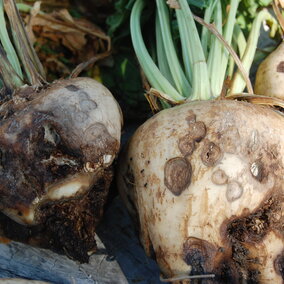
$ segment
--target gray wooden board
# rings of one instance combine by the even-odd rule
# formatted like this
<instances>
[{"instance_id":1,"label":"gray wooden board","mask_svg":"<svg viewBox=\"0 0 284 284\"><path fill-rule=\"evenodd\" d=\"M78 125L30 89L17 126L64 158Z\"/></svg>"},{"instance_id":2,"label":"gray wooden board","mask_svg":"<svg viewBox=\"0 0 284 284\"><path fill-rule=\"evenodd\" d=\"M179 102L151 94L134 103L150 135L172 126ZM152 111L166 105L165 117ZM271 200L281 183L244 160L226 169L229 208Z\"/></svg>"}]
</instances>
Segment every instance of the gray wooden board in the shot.
<instances>
[{"instance_id":1,"label":"gray wooden board","mask_svg":"<svg viewBox=\"0 0 284 284\"><path fill-rule=\"evenodd\" d=\"M127 211L119 197L116 197L106 210L104 218L97 230L98 238L97 236L98 252L92 255L88 264L80 264L62 255L59 255L48 250L36 248L16 242L12 242L6 245L0 243L0 278L15 277L46 281L57 284L79 284L114 283L159 284L159 270L155 261L147 257L139 241L138 235Z\"/></svg>"},{"instance_id":2,"label":"gray wooden board","mask_svg":"<svg viewBox=\"0 0 284 284\"><path fill-rule=\"evenodd\" d=\"M33 280L29 280L21 278L3 278L1 279L0 280L0 284L49 284L50 282L41 281Z\"/></svg>"},{"instance_id":3,"label":"gray wooden board","mask_svg":"<svg viewBox=\"0 0 284 284\"><path fill-rule=\"evenodd\" d=\"M19 277L37 280L42 280L57 284L80 284L109 283L128 283L116 261L109 259L107 252L101 241L97 237L98 253L91 256L89 264L81 264L69 259L65 256L59 255L48 250L36 248L23 244L15 242L0 245L0 278L13 277Z\"/></svg>"}]
</instances>

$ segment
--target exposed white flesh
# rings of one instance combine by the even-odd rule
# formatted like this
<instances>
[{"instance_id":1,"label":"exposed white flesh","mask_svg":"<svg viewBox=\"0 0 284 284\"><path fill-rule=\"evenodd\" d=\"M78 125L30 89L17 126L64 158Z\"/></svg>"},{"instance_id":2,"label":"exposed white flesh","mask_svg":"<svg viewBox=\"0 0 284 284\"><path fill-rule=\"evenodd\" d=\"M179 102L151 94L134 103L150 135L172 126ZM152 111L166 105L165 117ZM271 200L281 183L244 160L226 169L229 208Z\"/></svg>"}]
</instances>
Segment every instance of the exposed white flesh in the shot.
<instances>
[{"instance_id":1,"label":"exposed white flesh","mask_svg":"<svg viewBox=\"0 0 284 284\"><path fill-rule=\"evenodd\" d=\"M81 195L85 193L92 187L94 183L94 179L96 175L95 173L82 173L70 177L63 180L58 183L51 186L47 189L47 193L40 198L36 198L33 203L22 211L7 208L2 210L2 212L18 223L26 225L32 225L36 224L36 212L37 208L42 202L47 201L55 201L62 200L74 197L77 195Z\"/></svg>"}]
</instances>

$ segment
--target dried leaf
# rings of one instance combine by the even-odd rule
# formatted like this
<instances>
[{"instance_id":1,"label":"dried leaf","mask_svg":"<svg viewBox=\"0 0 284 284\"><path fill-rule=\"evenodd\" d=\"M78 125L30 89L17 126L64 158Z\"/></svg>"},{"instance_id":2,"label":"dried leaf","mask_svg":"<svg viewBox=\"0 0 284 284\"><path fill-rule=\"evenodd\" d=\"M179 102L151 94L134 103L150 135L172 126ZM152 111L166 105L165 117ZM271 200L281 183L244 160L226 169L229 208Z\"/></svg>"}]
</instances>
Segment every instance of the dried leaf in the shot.
<instances>
[{"instance_id":1,"label":"dried leaf","mask_svg":"<svg viewBox=\"0 0 284 284\"><path fill-rule=\"evenodd\" d=\"M110 51L111 47L110 38L95 24L83 18L78 19L72 17L67 9L55 10L50 13L44 13L41 9L40 2L35 2L34 6L31 12L25 19L27 31L34 44L36 43L36 49L48 73L55 71L64 70L64 76L66 70L72 68L71 65L75 66L82 62L86 61L93 57ZM46 59L52 55L52 66ZM66 62L70 62L69 66L66 66ZM54 70L47 70L53 66ZM54 66L57 62L59 66ZM66 68L62 68L64 64Z\"/></svg>"},{"instance_id":2,"label":"dried leaf","mask_svg":"<svg viewBox=\"0 0 284 284\"><path fill-rule=\"evenodd\" d=\"M184 104L186 100L178 101L174 100L168 95L156 89L152 88L147 92L151 95L161 99L167 102L172 105L179 105Z\"/></svg>"},{"instance_id":3,"label":"dried leaf","mask_svg":"<svg viewBox=\"0 0 284 284\"><path fill-rule=\"evenodd\" d=\"M240 100L250 102L250 103L263 105L275 107L279 107L283 109L284 109L284 100L279 99L279 98L265 96L246 94L247 93L242 93L240 94L236 94L227 96L226 99L233 100Z\"/></svg>"}]
</instances>

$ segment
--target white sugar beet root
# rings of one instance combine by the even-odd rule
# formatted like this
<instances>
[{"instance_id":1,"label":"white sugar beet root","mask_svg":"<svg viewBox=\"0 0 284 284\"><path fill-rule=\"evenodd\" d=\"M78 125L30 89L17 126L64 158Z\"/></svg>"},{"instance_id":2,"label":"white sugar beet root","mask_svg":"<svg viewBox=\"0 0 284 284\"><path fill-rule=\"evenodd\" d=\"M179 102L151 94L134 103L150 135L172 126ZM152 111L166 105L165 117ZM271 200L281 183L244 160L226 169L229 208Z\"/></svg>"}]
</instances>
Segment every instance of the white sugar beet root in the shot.
<instances>
[{"instance_id":1,"label":"white sugar beet root","mask_svg":"<svg viewBox=\"0 0 284 284\"><path fill-rule=\"evenodd\" d=\"M162 111L150 119L139 128L130 141L120 159L118 174L118 184L121 195L130 211L139 223L141 240L148 255L154 251L156 259L165 277L188 274L194 275L207 274L214 274L215 278L205 280L201 283L241 283L246 279L250 283L283 283L284 275L284 237L283 233L284 219L283 215L284 137L284 116L270 109L242 102L222 101L194 102Z\"/></svg>"},{"instance_id":2,"label":"white sugar beet root","mask_svg":"<svg viewBox=\"0 0 284 284\"><path fill-rule=\"evenodd\" d=\"M284 43L281 43L278 48L274 51L259 65L256 76L255 87L254 89L256 94L279 98L283 100L284 98Z\"/></svg>"}]
</instances>

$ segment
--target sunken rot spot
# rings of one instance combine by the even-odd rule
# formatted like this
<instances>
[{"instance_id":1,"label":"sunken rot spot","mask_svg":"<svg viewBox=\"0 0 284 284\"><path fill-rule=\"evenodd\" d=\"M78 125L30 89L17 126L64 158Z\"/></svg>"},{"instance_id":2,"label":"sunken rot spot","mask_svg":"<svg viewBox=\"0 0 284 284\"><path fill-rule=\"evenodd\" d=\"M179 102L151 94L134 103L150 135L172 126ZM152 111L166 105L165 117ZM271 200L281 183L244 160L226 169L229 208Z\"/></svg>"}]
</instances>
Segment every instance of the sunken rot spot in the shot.
<instances>
[{"instance_id":1,"label":"sunken rot spot","mask_svg":"<svg viewBox=\"0 0 284 284\"><path fill-rule=\"evenodd\" d=\"M216 254L216 249L213 245L206 241L199 239L191 237L186 240L183 246L183 258L187 265L191 266L191 274L194 275L202 274L206 273L212 269L212 260L213 258Z\"/></svg>"},{"instance_id":2,"label":"sunken rot spot","mask_svg":"<svg viewBox=\"0 0 284 284\"><path fill-rule=\"evenodd\" d=\"M109 155L113 158L119 150L119 142L115 138L111 136L106 127L103 123L94 123L93 125L85 130L84 139L86 142L84 146L84 153L89 161L98 161L105 156Z\"/></svg>"},{"instance_id":3,"label":"sunken rot spot","mask_svg":"<svg viewBox=\"0 0 284 284\"><path fill-rule=\"evenodd\" d=\"M178 146L180 151L182 155L186 156L192 154L195 148L195 143L190 134L187 134L179 139Z\"/></svg>"},{"instance_id":4,"label":"sunken rot spot","mask_svg":"<svg viewBox=\"0 0 284 284\"><path fill-rule=\"evenodd\" d=\"M206 128L204 123L200 121L198 121L194 123L190 123L188 127L188 131L191 138L197 142L199 142L205 137L206 133Z\"/></svg>"},{"instance_id":5,"label":"sunken rot spot","mask_svg":"<svg viewBox=\"0 0 284 284\"><path fill-rule=\"evenodd\" d=\"M60 251L64 250L66 254L78 259L86 261L87 253L91 245L95 247L94 240L95 225L101 217L102 211L109 185L112 179L112 169L111 165L118 152L122 117L118 105L108 90L102 85L92 79L84 78L57 81L28 98L24 103L13 101L7 108L12 110L11 114L0 122L0 208L2 212L18 223L24 231L23 224L42 229L46 226L46 236L51 239L39 243ZM17 234L12 234L14 225L6 226L5 233L17 240ZM37 239L36 235L29 235L30 240ZM44 238L45 233L41 233L39 238ZM1 110L5 113L5 105ZM82 250L83 257L78 252ZM36 234L35 230L30 230Z\"/></svg>"},{"instance_id":6,"label":"sunken rot spot","mask_svg":"<svg viewBox=\"0 0 284 284\"><path fill-rule=\"evenodd\" d=\"M218 169L214 171L211 177L212 182L217 185L223 185L227 183L228 181L228 177L224 171L220 169Z\"/></svg>"},{"instance_id":7,"label":"sunken rot spot","mask_svg":"<svg viewBox=\"0 0 284 284\"><path fill-rule=\"evenodd\" d=\"M190 113L188 117L186 118L188 125L187 134L179 139L178 143L178 147L182 155L187 156L192 154L195 149L195 142L199 142L205 137L206 133L206 127L204 123L200 121L196 122L196 117L194 113Z\"/></svg>"},{"instance_id":8,"label":"sunken rot spot","mask_svg":"<svg viewBox=\"0 0 284 284\"><path fill-rule=\"evenodd\" d=\"M80 90L78 87L72 84L68 85L65 87L65 88L70 91L72 92L76 92Z\"/></svg>"},{"instance_id":9,"label":"sunken rot spot","mask_svg":"<svg viewBox=\"0 0 284 284\"><path fill-rule=\"evenodd\" d=\"M227 186L226 195L227 200L230 202L232 202L239 199L242 195L243 193L243 189L241 185L236 181L230 181Z\"/></svg>"},{"instance_id":10,"label":"sunken rot spot","mask_svg":"<svg viewBox=\"0 0 284 284\"><path fill-rule=\"evenodd\" d=\"M263 163L259 160L256 161L251 164L250 170L253 177L260 182L263 180L264 174L264 168Z\"/></svg>"},{"instance_id":11,"label":"sunken rot spot","mask_svg":"<svg viewBox=\"0 0 284 284\"><path fill-rule=\"evenodd\" d=\"M164 182L166 186L174 195L178 196L187 188L190 183L191 179L192 169L190 164L187 160L183 158L178 157L170 160L166 163L164 171Z\"/></svg>"},{"instance_id":12,"label":"sunken rot spot","mask_svg":"<svg viewBox=\"0 0 284 284\"><path fill-rule=\"evenodd\" d=\"M221 149L213 142L212 142L208 140L204 142L204 145L202 149L201 155L201 159L204 165L208 166L209 167L215 166L217 162L221 159L222 155Z\"/></svg>"}]
</instances>

